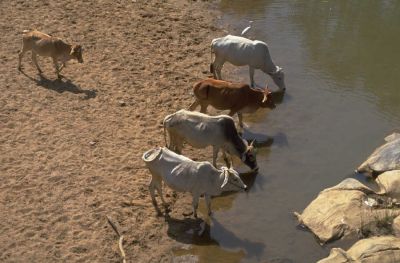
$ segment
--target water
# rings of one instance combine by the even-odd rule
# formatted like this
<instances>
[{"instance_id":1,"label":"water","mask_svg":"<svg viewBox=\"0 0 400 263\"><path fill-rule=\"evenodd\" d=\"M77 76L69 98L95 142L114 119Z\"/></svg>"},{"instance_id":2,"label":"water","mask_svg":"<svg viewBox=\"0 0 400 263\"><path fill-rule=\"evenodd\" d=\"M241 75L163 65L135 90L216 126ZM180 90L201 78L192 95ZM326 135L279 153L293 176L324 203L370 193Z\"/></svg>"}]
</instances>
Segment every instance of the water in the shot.
<instances>
[{"instance_id":1,"label":"water","mask_svg":"<svg viewBox=\"0 0 400 263\"><path fill-rule=\"evenodd\" d=\"M346 250L352 243L334 243L321 248L311 233L298 229L292 211L301 212L317 195L322 189L335 185L345 178L353 176L353 171L375 148L383 143L383 138L392 131L400 128L400 33L400 1L317 1L304 0L294 1L268 1L264 0L242 1L223 0L218 5L224 14L221 23L229 28L229 34L239 34L248 24L248 20L254 21L249 37L267 42L274 62L285 69L287 92L281 104L273 111L261 110L253 115L244 115L244 121L249 126L248 130L261 136L271 136L274 140L270 147L260 148L257 156L260 167L259 175L250 179L251 188L250 192L213 199L214 215L206 234L208 242L193 246L188 252L177 251L178 254L191 253L198 256L201 262L284 262L311 263L327 256L331 247L340 246ZM271 79L256 70L255 80L262 87L267 80L272 89L276 89ZM238 76L229 76L233 79L249 82L248 68L240 68Z\"/></svg>"}]
</instances>

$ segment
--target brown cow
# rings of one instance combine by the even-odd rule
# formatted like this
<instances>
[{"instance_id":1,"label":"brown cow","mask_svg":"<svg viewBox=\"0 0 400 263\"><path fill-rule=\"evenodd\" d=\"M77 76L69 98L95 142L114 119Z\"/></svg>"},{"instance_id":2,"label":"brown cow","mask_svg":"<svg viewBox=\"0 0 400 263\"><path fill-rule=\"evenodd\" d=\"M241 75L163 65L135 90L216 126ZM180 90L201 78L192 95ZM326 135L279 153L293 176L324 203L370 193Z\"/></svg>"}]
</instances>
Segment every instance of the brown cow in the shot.
<instances>
[{"instance_id":1,"label":"brown cow","mask_svg":"<svg viewBox=\"0 0 400 263\"><path fill-rule=\"evenodd\" d=\"M53 62L58 78L62 78L61 77L60 73L64 66L66 62L72 59L76 59L79 63L83 63L82 54L82 47L79 45L71 45L66 43L59 38L48 35L43 33L36 30L28 31L30 30L23 30L23 36L22 49L19 54L19 59L18 68L21 72L22 69L21 64L21 60L26 51L31 51L32 55L32 59L40 75L42 72L37 62L37 55L48 57L52 58ZM62 66L60 68L58 62L61 62Z\"/></svg>"},{"instance_id":2,"label":"brown cow","mask_svg":"<svg viewBox=\"0 0 400 263\"><path fill-rule=\"evenodd\" d=\"M205 113L209 104L210 105L219 110L230 110L229 115L232 116L236 113L238 114L240 128L243 127L242 117L242 113L250 113L254 112L259 108L276 108L271 93L267 87L263 90L255 89L246 84L228 82L211 78L208 78L200 81L194 84L193 89L195 97L195 101L190 105L189 110L194 110L198 105L202 106L200 112Z\"/></svg>"}]
</instances>

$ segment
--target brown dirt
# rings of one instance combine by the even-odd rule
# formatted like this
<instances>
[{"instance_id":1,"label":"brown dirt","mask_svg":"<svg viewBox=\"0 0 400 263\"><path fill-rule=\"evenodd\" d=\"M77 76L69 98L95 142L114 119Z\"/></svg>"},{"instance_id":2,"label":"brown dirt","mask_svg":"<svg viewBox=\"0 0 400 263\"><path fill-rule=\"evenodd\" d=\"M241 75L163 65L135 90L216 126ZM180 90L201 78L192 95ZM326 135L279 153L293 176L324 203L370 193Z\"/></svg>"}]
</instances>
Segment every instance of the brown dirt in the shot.
<instances>
[{"instance_id":1,"label":"brown dirt","mask_svg":"<svg viewBox=\"0 0 400 263\"><path fill-rule=\"evenodd\" d=\"M171 190L165 192L172 205L171 221L157 217L148 193L149 174L141 160L142 153L152 147L164 145L161 122L165 115L188 106L192 100L191 87L194 82L206 76L210 58L209 42L221 32L214 25L214 14L210 11L208 3L182 0L158 1L127 0L75 1L71 0L57 1L34 0L30 1L0 1L0 24L3 37L0 47L0 141L1 160L0 173L0 262L120 262L117 238L106 219L106 214L111 217L125 237L124 247L129 262L149 262L170 261L172 246L189 241L179 235L188 221L183 220L182 212L190 210L190 196L182 194L175 195ZM21 46L22 30L34 28L62 38L71 43L81 43L84 48L84 64L72 62L63 70L64 80L57 82L50 58L40 58L39 62L45 74L40 79L27 53L23 60L24 74L17 71L17 55ZM210 151L193 151L189 149L184 153L199 159L210 158Z\"/></svg>"}]
</instances>

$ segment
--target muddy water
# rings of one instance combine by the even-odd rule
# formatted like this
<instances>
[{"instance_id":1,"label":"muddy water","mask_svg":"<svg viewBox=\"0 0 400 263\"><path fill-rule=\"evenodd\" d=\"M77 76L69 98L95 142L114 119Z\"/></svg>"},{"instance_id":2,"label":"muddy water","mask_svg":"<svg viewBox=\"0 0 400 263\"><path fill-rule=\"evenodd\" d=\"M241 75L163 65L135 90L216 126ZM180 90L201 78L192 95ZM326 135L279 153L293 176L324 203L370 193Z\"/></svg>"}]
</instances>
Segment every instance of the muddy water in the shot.
<instances>
[{"instance_id":1,"label":"muddy water","mask_svg":"<svg viewBox=\"0 0 400 263\"><path fill-rule=\"evenodd\" d=\"M272 146L260 148L257 155L260 166L260 173L247 182L252 186L249 192L213 199L214 214L205 235L209 242L203 242L188 249L176 251L177 255L189 253L199 256L200 262L292 262L307 263L314 262L328 255L330 247L340 245L345 248L351 244L344 242L321 247L311 233L296 228L297 223L292 214L293 210L301 212L322 189L336 184L345 178L354 176L353 171L371 152L374 148L383 143L383 138L393 130L400 128L400 23L400 2L396 1L268 1L264 0L242 1L225 0L218 4L224 15L220 20L230 34L239 34L248 24L247 20L254 20L253 27L249 34L249 38L262 40L268 43L273 60L285 69L287 92L281 102L274 111L261 110L252 116L244 115L244 121L248 125L246 136L261 139L267 136L273 138ZM272 89L276 89L270 78L257 71L255 78L258 85L263 86L267 80ZM224 77L248 82L248 68L241 68L238 75Z\"/></svg>"}]
</instances>

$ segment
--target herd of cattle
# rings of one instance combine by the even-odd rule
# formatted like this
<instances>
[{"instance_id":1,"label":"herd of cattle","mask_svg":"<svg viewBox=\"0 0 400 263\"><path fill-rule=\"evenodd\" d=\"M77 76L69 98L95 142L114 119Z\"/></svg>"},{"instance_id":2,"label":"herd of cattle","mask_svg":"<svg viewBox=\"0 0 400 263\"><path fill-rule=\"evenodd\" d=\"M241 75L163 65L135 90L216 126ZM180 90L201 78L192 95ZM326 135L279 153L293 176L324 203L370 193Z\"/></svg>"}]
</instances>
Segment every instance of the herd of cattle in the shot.
<instances>
[{"instance_id":1,"label":"herd of cattle","mask_svg":"<svg viewBox=\"0 0 400 263\"><path fill-rule=\"evenodd\" d=\"M259 171L253 145L242 138L236 127L232 116L237 114L240 128L243 128L242 113L251 113L260 108L275 108L272 95L267 86L262 90L254 87L254 70L259 69L270 76L281 91L285 91L284 74L282 68L274 64L270 56L268 47L264 42L237 36L228 35L211 41L211 56L216 55L210 66L210 70L214 77L202 80L194 84L193 89L195 100L190 106L188 110L182 110L166 116L163 122L166 147L159 147L151 149L145 152L142 157L152 175L149 187L152 201L158 213L160 213L155 197L155 190L157 190L163 204L167 208L162 192L162 181L176 191L191 192L193 197L193 215L197 217L198 200L201 195L205 197L208 213L211 214L211 197L219 195L225 191L235 191L246 190L247 187L240 178L238 172L232 168L231 154L236 156L253 171ZM57 76L61 78L60 73L68 60L75 59L82 64L82 49L80 45L71 45L56 37L32 29L32 31L24 31L22 45L22 49L19 54L18 70L22 70L21 60L25 52L31 51L33 61L39 73L42 72L37 62L36 55L52 58ZM250 79L251 85L228 82L222 80L221 71L225 61L237 66L249 65ZM206 162L196 162L180 154L184 143L188 144L196 148L213 147L213 164ZM229 115L210 116L205 113L209 105L219 110L229 110ZM220 149L227 166L217 167L217 157ZM200 105L200 112L193 112Z\"/></svg>"}]
</instances>

